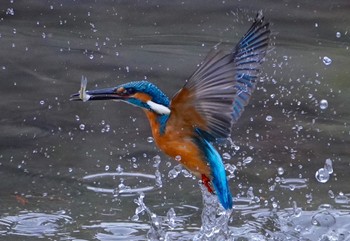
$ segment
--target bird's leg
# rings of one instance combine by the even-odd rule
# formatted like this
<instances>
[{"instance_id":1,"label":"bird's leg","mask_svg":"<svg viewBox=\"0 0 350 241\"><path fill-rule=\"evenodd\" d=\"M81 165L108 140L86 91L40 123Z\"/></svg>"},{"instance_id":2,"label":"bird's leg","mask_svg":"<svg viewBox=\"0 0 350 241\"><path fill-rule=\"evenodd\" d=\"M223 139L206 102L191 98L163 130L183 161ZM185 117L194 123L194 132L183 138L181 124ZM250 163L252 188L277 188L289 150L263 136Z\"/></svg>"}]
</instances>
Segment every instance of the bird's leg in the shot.
<instances>
[{"instance_id":1,"label":"bird's leg","mask_svg":"<svg viewBox=\"0 0 350 241\"><path fill-rule=\"evenodd\" d=\"M204 185L207 189L209 193L214 194L213 190L211 186L210 180L206 175L202 174L202 181Z\"/></svg>"}]
</instances>

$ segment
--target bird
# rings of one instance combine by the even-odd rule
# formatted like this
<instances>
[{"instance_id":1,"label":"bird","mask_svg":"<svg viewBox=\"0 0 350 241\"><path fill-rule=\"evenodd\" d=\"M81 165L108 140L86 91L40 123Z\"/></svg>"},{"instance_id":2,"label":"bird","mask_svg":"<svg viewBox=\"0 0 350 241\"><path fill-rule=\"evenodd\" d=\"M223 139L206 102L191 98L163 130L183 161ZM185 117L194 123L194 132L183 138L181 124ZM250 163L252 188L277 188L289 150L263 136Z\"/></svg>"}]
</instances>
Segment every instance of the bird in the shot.
<instances>
[{"instance_id":1,"label":"bird","mask_svg":"<svg viewBox=\"0 0 350 241\"><path fill-rule=\"evenodd\" d=\"M225 210L230 210L233 206L233 201L223 161L215 146L220 145L221 141L230 138L232 127L239 119L253 92L256 87L270 41L270 24L265 19L261 10L256 15L251 26L236 45L231 50L226 50L217 45L212 48L190 77L186 80L182 88L171 99L155 85L147 80L134 81L121 84L115 87L85 91L71 95L70 101L81 100L87 101L100 100L107 100L122 101L143 109L149 121L155 143L160 150L180 163L197 177L210 193L217 196L220 203Z\"/></svg>"}]
</instances>

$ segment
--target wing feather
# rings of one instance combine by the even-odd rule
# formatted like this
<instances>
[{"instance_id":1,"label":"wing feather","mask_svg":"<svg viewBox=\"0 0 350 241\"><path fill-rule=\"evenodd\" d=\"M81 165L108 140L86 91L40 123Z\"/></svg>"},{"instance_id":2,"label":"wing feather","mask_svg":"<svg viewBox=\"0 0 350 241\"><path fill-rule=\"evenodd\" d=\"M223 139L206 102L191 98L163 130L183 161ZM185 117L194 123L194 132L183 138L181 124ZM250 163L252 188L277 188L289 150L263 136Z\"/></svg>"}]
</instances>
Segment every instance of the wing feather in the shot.
<instances>
[{"instance_id":1,"label":"wing feather","mask_svg":"<svg viewBox=\"0 0 350 241\"><path fill-rule=\"evenodd\" d=\"M259 12L254 22L247 32L232 51L228 53L216 48L212 49L184 86L173 98L170 106L172 113L176 113L176 118L181 118L186 121L187 125L193 128L199 128L214 138L225 138L230 136L232 124L238 120L249 101L251 95L255 88L261 65L267 49L270 35L269 24L265 22L261 12Z\"/></svg>"}]
</instances>

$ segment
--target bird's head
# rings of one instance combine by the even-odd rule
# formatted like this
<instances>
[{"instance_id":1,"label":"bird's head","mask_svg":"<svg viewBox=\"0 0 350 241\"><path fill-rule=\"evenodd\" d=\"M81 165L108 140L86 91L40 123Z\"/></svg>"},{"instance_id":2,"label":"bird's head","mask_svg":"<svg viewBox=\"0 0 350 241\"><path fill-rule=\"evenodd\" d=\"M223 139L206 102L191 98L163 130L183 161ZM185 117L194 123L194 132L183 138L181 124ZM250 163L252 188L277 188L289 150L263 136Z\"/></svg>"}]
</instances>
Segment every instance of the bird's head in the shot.
<instances>
[{"instance_id":1,"label":"bird's head","mask_svg":"<svg viewBox=\"0 0 350 241\"><path fill-rule=\"evenodd\" d=\"M123 84L116 87L86 91L87 101L100 100L108 100L123 101L142 108L156 113L160 115L166 115L170 114L169 104L169 100L167 96L157 87L153 84L147 81L136 81ZM72 95L70 100L77 101L81 100L81 93L77 93Z\"/></svg>"}]
</instances>

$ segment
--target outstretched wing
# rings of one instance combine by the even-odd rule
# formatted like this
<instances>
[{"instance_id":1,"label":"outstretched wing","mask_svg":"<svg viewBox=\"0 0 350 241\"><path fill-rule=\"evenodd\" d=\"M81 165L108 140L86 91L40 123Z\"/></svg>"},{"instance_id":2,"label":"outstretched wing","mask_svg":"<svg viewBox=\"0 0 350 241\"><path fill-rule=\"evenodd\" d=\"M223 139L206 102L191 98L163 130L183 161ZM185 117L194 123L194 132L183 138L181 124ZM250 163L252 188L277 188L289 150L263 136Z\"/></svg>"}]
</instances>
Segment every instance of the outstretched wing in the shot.
<instances>
[{"instance_id":1,"label":"outstretched wing","mask_svg":"<svg viewBox=\"0 0 350 241\"><path fill-rule=\"evenodd\" d=\"M262 13L259 12L254 22L250 28L230 54L214 48L207 56L185 85L172 99L170 109L175 115L188 125L200 129L204 134L214 138L225 138L230 136L232 124L237 121L248 102L252 93L255 88L262 61L267 49L270 35L269 24L265 22Z\"/></svg>"}]
</instances>

